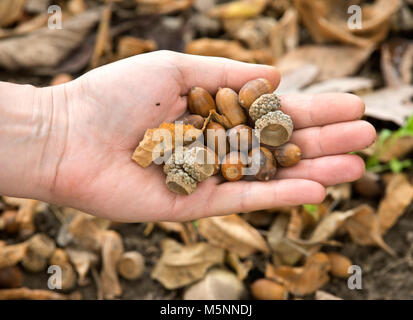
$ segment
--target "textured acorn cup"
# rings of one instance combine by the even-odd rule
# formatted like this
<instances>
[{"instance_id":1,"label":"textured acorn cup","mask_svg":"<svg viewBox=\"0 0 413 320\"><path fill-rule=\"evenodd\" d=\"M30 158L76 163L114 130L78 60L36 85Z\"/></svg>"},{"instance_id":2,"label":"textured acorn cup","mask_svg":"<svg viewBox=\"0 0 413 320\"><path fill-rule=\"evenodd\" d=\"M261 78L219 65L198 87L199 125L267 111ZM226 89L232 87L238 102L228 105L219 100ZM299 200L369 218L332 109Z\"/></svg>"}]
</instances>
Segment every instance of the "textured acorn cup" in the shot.
<instances>
[{"instance_id":1,"label":"textured acorn cup","mask_svg":"<svg viewBox=\"0 0 413 320\"><path fill-rule=\"evenodd\" d=\"M296 145L292 143L287 143L278 147L274 150L274 155L277 162L280 166L284 167L288 167L296 165L301 159L302 155L301 149Z\"/></svg>"},{"instance_id":2,"label":"textured acorn cup","mask_svg":"<svg viewBox=\"0 0 413 320\"><path fill-rule=\"evenodd\" d=\"M267 145L275 147L279 146L285 143L290 140L293 130L293 122L289 116L280 111L273 111L275 112L270 112L258 119L255 123L255 129L258 130L254 133L260 138L260 142Z\"/></svg>"},{"instance_id":3,"label":"textured acorn cup","mask_svg":"<svg viewBox=\"0 0 413 320\"><path fill-rule=\"evenodd\" d=\"M188 195L194 192L197 186L197 182L185 172L181 169L174 169L167 174L166 183L168 189L175 193L186 195Z\"/></svg>"},{"instance_id":4,"label":"textured acorn cup","mask_svg":"<svg viewBox=\"0 0 413 320\"><path fill-rule=\"evenodd\" d=\"M274 85L266 79L262 78L258 78L250 81L245 84L241 89L239 93L239 101L242 107L249 109L253 102L257 99L264 94L272 93L275 89Z\"/></svg>"},{"instance_id":5,"label":"textured acorn cup","mask_svg":"<svg viewBox=\"0 0 413 320\"><path fill-rule=\"evenodd\" d=\"M188 106L189 110L192 114L196 114L205 117L209 116L209 110L216 110L215 103L213 97L209 93L209 92L204 89L200 87L192 87L188 95Z\"/></svg>"},{"instance_id":6,"label":"textured acorn cup","mask_svg":"<svg viewBox=\"0 0 413 320\"><path fill-rule=\"evenodd\" d=\"M253 102L253 103L249 109L249 114L251 118L255 121L257 121L257 120L265 115L270 112L276 111L281 108L281 104L280 100L276 94L272 93L270 94L265 94L261 96Z\"/></svg>"},{"instance_id":7,"label":"textured acorn cup","mask_svg":"<svg viewBox=\"0 0 413 320\"><path fill-rule=\"evenodd\" d=\"M247 122L247 117L244 111L240 105L238 100L238 94L233 90L229 88L219 88L219 89L216 95L216 100L217 110L228 119L232 126L233 127Z\"/></svg>"},{"instance_id":8,"label":"textured acorn cup","mask_svg":"<svg viewBox=\"0 0 413 320\"><path fill-rule=\"evenodd\" d=\"M271 180L275 177L277 170L276 163L273 155L270 150L264 147L259 147L261 148L256 148L250 151L249 156L251 160L251 166L258 166L258 171L255 175L256 178L261 181L267 181Z\"/></svg>"},{"instance_id":9,"label":"textured acorn cup","mask_svg":"<svg viewBox=\"0 0 413 320\"><path fill-rule=\"evenodd\" d=\"M231 182L240 180L243 176L243 169L246 165L242 158L241 154L235 151L234 151L227 154L221 165L221 172L223 176L226 180L231 181Z\"/></svg>"},{"instance_id":10,"label":"textured acorn cup","mask_svg":"<svg viewBox=\"0 0 413 320\"><path fill-rule=\"evenodd\" d=\"M216 165L217 161L216 159L216 155L213 151L209 149L204 146L200 147L199 146L187 149L184 153L184 157L183 168L189 175L197 181L200 182L204 181L214 174L216 171Z\"/></svg>"},{"instance_id":11,"label":"textured acorn cup","mask_svg":"<svg viewBox=\"0 0 413 320\"><path fill-rule=\"evenodd\" d=\"M251 127L250 127L246 125L239 125L232 128L227 131L227 135L229 143L231 150L241 151L246 152L251 149L253 136Z\"/></svg>"},{"instance_id":12,"label":"textured acorn cup","mask_svg":"<svg viewBox=\"0 0 413 320\"><path fill-rule=\"evenodd\" d=\"M229 145L227 140L226 131L224 127L216 122L210 121L208 124L204 133L205 135L205 142L206 146L216 153L220 159L224 157L229 151Z\"/></svg>"}]
</instances>

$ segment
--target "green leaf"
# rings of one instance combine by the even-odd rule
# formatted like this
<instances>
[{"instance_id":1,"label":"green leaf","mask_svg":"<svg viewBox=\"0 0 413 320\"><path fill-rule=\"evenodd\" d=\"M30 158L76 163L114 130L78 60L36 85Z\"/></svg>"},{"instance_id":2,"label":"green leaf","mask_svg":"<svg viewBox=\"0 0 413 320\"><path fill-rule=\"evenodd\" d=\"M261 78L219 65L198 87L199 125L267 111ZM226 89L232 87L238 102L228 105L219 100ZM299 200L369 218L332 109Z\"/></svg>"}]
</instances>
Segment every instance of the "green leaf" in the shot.
<instances>
[{"instance_id":1,"label":"green leaf","mask_svg":"<svg viewBox=\"0 0 413 320\"><path fill-rule=\"evenodd\" d=\"M198 220L195 220L193 221L192 222L193 225L197 230L199 226L199 224Z\"/></svg>"},{"instance_id":2,"label":"green leaf","mask_svg":"<svg viewBox=\"0 0 413 320\"><path fill-rule=\"evenodd\" d=\"M392 172L395 173L399 173L403 171L403 170L412 166L412 161L409 159L403 161L399 161L396 157L389 162L389 166Z\"/></svg>"},{"instance_id":3,"label":"green leaf","mask_svg":"<svg viewBox=\"0 0 413 320\"><path fill-rule=\"evenodd\" d=\"M315 221L318 221L319 217L318 210L318 206L316 205L310 204L306 204L302 206L304 207L304 209L313 217Z\"/></svg>"}]
</instances>

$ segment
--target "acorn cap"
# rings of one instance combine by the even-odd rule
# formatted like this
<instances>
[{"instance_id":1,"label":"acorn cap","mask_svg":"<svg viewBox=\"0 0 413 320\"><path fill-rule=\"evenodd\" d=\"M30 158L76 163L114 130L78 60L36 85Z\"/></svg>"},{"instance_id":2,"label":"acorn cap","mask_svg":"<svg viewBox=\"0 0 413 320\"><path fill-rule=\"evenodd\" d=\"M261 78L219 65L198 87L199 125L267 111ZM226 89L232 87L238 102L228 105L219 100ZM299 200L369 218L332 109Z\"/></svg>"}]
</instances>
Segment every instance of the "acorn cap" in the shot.
<instances>
[{"instance_id":1,"label":"acorn cap","mask_svg":"<svg viewBox=\"0 0 413 320\"><path fill-rule=\"evenodd\" d=\"M280 100L276 94L272 93L268 94L265 94L261 96L253 102L253 103L249 109L249 114L251 118L255 121L256 121L263 116L270 112L275 111L281 108L281 104Z\"/></svg>"},{"instance_id":2,"label":"acorn cap","mask_svg":"<svg viewBox=\"0 0 413 320\"><path fill-rule=\"evenodd\" d=\"M183 166L184 171L190 175L194 179L199 182L205 181L207 179L215 173L215 155L212 151L208 151L205 147L195 147L187 149L184 153Z\"/></svg>"},{"instance_id":3,"label":"acorn cap","mask_svg":"<svg viewBox=\"0 0 413 320\"><path fill-rule=\"evenodd\" d=\"M166 182L167 186L171 191L179 194L188 195L194 192L197 186L197 182L187 173L181 169L172 169L167 175Z\"/></svg>"},{"instance_id":4,"label":"acorn cap","mask_svg":"<svg viewBox=\"0 0 413 320\"><path fill-rule=\"evenodd\" d=\"M276 147L285 143L290 140L291 135L293 130L293 122L289 116L280 111L274 111L266 114L260 118L255 122L255 127L257 130L255 133L260 142L267 145Z\"/></svg>"}]
</instances>

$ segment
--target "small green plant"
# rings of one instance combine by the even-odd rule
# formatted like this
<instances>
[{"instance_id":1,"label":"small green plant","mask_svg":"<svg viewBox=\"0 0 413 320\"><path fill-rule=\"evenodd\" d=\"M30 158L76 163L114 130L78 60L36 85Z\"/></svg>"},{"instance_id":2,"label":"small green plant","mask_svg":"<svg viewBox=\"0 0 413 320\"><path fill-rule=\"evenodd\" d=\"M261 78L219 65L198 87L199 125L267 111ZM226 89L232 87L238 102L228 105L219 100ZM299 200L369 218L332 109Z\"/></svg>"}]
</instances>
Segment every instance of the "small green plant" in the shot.
<instances>
[{"instance_id":1,"label":"small green plant","mask_svg":"<svg viewBox=\"0 0 413 320\"><path fill-rule=\"evenodd\" d=\"M318 221L319 217L318 210L318 206L313 204L304 204L303 207L314 219L316 221Z\"/></svg>"},{"instance_id":2,"label":"small green plant","mask_svg":"<svg viewBox=\"0 0 413 320\"><path fill-rule=\"evenodd\" d=\"M376 148L374 154L366 159L366 169L372 172L379 173L387 171L391 171L395 173L401 172L405 169L410 168L413 164L413 162L409 159L402 161L396 158L391 159L388 163L381 163L380 160L381 155L389 149L393 144L396 140L402 137L409 136L413 136L413 115L411 115L404 126L395 131L387 129L383 129L380 133L376 144Z\"/></svg>"}]
</instances>

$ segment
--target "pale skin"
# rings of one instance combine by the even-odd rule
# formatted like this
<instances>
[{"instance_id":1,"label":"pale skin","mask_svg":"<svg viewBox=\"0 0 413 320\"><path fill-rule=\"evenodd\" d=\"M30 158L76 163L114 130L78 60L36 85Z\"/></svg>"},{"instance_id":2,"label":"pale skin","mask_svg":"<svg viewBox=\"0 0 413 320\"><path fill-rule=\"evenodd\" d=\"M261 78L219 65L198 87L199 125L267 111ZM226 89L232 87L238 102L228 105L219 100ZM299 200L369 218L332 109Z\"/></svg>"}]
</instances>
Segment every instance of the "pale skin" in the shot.
<instances>
[{"instance_id":1,"label":"pale skin","mask_svg":"<svg viewBox=\"0 0 413 320\"><path fill-rule=\"evenodd\" d=\"M220 58L193 56L164 51L159 51L130 58L96 69L73 81L59 86L43 88L0 83L0 194L19 197L32 198L76 208L95 215L122 222L163 221L186 221L205 217L310 203L319 203L325 198L325 187L358 179L364 173L364 163L359 157L347 153L365 148L375 141L375 128L367 122L360 120L364 112L364 103L357 97L350 94L290 95L281 97L283 111L291 116L295 126L292 141L300 146L303 152L303 159L297 166L279 170L276 180L267 182L224 182L216 176L200 184L195 192L188 196L174 194L167 189L162 168L153 164L147 168L141 168L131 160L131 155L147 129L156 127L163 122L173 122L186 111L186 94L192 86L201 86L214 95L219 87L229 87L237 91L249 80L262 77L278 85L280 76L274 67L248 64Z\"/></svg>"}]
</instances>

